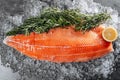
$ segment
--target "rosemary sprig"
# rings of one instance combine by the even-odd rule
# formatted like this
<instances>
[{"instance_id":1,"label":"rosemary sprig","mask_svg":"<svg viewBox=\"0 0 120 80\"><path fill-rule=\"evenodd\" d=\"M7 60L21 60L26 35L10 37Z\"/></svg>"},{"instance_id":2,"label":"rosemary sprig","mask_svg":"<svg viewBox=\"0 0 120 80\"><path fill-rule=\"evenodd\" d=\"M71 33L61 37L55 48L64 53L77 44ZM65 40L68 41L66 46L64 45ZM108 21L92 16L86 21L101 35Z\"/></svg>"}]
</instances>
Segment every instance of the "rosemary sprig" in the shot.
<instances>
[{"instance_id":1,"label":"rosemary sprig","mask_svg":"<svg viewBox=\"0 0 120 80\"><path fill-rule=\"evenodd\" d=\"M78 30L76 31L80 30L85 32L86 31L91 30L91 29L96 27L107 20L107 19L111 18L109 17L111 16L106 13L95 14L91 16L92 15L88 15L82 14L77 10L62 10L54 8L51 8L43 10L41 14L39 16L30 18L24 21L24 23L16 28L15 28L8 32L7 33L8 36L12 35L23 34L28 35L32 32L40 33L47 32L51 29L54 28L59 27L63 27L63 28L69 25L75 25L75 30Z\"/></svg>"}]
</instances>

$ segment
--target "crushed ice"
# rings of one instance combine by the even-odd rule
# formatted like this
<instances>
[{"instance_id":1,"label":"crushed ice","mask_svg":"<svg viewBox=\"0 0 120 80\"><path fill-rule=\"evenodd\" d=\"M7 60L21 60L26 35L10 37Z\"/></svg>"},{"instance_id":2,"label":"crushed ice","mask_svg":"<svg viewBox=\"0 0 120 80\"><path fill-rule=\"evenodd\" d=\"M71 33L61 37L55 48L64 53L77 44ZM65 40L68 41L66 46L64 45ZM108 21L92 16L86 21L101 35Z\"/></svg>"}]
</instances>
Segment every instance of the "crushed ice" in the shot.
<instances>
[{"instance_id":1,"label":"crushed ice","mask_svg":"<svg viewBox=\"0 0 120 80\"><path fill-rule=\"evenodd\" d=\"M27 57L21 54L15 50L6 46L3 43L1 48L0 46L0 49L2 57L1 59L2 63L6 64L8 63L10 64L10 68L14 70L12 71L18 72L21 77L21 80L23 79L30 80L27 78L35 79L39 78L38 79L42 78L43 80L48 78L52 80L57 78L57 80L64 80L65 78L72 79L90 79L90 78L95 76L96 75L100 76L102 74L106 79L108 76L108 74L112 73L114 64L115 57L113 53L111 53L102 58L90 61L91 62L81 63L70 63L58 64L50 62L44 61L37 61ZM107 11L109 13L110 13L112 19L108 21L107 21L105 25L111 25L115 27L116 29L120 30L118 27L120 26L120 21L119 23L120 18L118 17L118 13L117 11L112 9L109 7L105 7L100 5L100 4L93 2L93 0L63 0L65 1L59 0L53 0L50 2L48 1L48 2L37 0L29 0L23 5L25 6L24 11L25 12L21 15L16 15L12 16L8 15L10 14L4 15L8 17L0 24L3 24L1 28L0 28L2 33L3 31L4 35L9 29L16 26L13 25L20 25L23 21L25 19L31 16L35 16L40 14L39 13L44 7L53 6L61 8L77 9L76 8L80 9L82 13L87 13L91 14L96 13ZM120 49L120 43L119 45L120 39L119 39L115 42L116 44L115 52L118 53L119 53ZM3 40L5 36L0 38ZM7 68L0 68L4 70ZM11 23L6 23L6 21L10 22ZM119 36L120 38L120 35ZM84 77L85 76L87 77Z\"/></svg>"}]
</instances>

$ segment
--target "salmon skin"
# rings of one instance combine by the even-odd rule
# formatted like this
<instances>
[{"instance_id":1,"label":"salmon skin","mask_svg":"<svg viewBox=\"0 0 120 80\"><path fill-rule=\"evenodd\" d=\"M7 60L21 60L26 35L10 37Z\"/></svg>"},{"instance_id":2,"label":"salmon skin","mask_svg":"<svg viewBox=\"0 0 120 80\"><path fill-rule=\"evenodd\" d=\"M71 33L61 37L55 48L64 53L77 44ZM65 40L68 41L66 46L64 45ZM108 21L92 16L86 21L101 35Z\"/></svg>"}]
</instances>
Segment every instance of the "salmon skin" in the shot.
<instances>
[{"instance_id":1,"label":"salmon skin","mask_svg":"<svg viewBox=\"0 0 120 80\"><path fill-rule=\"evenodd\" d=\"M102 37L102 30L105 28L102 26L100 26L93 29L84 33L81 31L75 31L74 26L69 26L65 28L58 28L52 29L47 33L37 33L33 32L28 36L21 34L20 34L13 36L8 36L4 41L4 43L11 47L15 48L16 49L26 55L33 58L40 60L44 60L61 63L62 62L83 62L98 58L103 56L107 54L112 51L113 51L113 47L111 42L106 42Z\"/></svg>"}]
</instances>

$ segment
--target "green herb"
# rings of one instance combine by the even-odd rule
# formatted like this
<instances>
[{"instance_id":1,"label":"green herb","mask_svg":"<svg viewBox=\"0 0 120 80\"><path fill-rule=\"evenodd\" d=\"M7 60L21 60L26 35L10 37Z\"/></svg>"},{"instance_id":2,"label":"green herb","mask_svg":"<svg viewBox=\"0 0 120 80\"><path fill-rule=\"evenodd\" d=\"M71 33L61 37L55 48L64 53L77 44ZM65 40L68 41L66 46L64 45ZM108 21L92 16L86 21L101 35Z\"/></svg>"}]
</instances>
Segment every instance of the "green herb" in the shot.
<instances>
[{"instance_id":1,"label":"green herb","mask_svg":"<svg viewBox=\"0 0 120 80\"><path fill-rule=\"evenodd\" d=\"M81 14L79 10L62 10L54 8L48 8L50 9L46 9L42 11L42 12L39 16L30 18L24 21L24 23L16 28L15 28L8 32L7 33L8 36L12 35L23 34L28 35L32 32L40 33L47 32L51 29L54 28L59 27L63 27L63 28L69 25L75 25L75 30L78 31L84 31L84 32L92 29L93 28L97 27L99 25L104 22L108 19L111 18L109 17L111 16L106 13L95 14L93 15Z\"/></svg>"}]
</instances>

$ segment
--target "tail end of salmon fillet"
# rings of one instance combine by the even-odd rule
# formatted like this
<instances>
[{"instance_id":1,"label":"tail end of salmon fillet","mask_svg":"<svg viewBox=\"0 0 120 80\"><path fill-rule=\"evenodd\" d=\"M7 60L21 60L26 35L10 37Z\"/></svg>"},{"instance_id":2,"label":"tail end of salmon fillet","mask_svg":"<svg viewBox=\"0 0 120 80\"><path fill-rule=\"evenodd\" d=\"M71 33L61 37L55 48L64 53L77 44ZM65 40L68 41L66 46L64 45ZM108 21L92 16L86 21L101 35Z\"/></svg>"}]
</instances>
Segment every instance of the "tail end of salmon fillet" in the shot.
<instances>
[{"instance_id":1,"label":"tail end of salmon fillet","mask_svg":"<svg viewBox=\"0 0 120 80\"><path fill-rule=\"evenodd\" d=\"M3 41L3 43L7 45L7 42L9 38L7 36Z\"/></svg>"}]
</instances>

